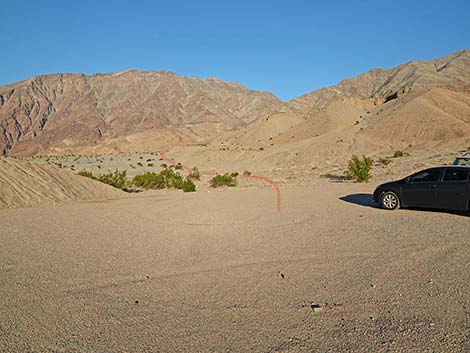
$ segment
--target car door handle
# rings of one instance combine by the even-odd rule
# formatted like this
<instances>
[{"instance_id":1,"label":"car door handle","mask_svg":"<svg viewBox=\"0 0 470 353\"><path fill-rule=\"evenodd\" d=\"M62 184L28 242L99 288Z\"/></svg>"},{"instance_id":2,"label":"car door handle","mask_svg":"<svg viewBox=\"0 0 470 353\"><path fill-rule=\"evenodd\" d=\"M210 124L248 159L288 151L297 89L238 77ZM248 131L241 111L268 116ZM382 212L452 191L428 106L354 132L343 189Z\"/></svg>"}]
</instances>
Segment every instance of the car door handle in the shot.
<instances>
[{"instance_id":1,"label":"car door handle","mask_svg":"<svg viewBox=\"0 0 470 353\"><path fill-rule=\"evenodd\" d=\"M432 187L432 188L436 188L439 186L437 184L433 184Z\"/></svg>"}]
</instances>

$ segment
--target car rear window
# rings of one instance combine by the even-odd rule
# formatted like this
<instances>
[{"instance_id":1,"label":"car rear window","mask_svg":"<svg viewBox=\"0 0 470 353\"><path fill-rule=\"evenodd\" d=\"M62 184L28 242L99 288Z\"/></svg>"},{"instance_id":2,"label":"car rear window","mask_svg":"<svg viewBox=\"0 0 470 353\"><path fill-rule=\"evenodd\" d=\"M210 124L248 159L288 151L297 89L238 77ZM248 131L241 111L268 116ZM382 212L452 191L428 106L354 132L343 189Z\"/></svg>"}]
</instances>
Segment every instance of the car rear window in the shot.
<instances>
[{"instance_id":1,"label":"car rear window","mask_svg":"<svg viewBox=\"0 0 470 353\"><path fill-rule=\"evenodd\" d=\"M445 181L467 181L469 172L464 170L452 169L447 169L445 172L443 179Z\"/></svg>"}]
</instances>

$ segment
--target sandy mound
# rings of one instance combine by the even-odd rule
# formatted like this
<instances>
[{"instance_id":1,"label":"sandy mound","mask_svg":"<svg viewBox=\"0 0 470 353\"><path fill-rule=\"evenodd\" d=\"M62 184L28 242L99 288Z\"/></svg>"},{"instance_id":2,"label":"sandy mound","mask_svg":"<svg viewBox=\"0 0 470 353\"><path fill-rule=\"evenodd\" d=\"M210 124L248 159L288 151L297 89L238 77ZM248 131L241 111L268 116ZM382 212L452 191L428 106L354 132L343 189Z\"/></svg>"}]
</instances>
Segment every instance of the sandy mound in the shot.
<instances>
[{"instance_id":1,"label":"sandy mound","mask_svg":"<svg viewBox=\"0 0 470 353\"><path fill-rule=\"evenodd\" d=\"M121 192L106 185L100 183L48 165L9 159L7 158L0 158L0 208L11 207L28 207L42 203L57 204L64 201L79 200L100 200L119 197Z\"/></svg>"}]
</instances>

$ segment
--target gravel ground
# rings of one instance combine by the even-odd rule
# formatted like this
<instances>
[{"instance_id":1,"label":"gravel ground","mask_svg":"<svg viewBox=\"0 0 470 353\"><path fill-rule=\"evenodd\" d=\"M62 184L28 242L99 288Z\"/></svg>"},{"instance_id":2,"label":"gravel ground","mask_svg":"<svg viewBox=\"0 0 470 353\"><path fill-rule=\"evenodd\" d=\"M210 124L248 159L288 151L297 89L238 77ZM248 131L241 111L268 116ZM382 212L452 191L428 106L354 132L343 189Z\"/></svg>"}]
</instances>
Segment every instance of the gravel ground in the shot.
<instances>
[{"instance_id":1,"label":"gravel ground","mask_svg":"<svg viewBox=\"0 0 470 353\"><path fill-rule=\"evenodd\" d=\"M0 210L0 352L349 352L470 352L469 312L470 306L470 217L452 213L403 210L388 212L370 206L373 185L323 183L309 187L283 187L281 214L275 211L275 195L270 188L225 190L184 194L176 191L148 192L130 195L123 199L103 202L71 203L60 206Z\"/></svg>"}]
</instances>

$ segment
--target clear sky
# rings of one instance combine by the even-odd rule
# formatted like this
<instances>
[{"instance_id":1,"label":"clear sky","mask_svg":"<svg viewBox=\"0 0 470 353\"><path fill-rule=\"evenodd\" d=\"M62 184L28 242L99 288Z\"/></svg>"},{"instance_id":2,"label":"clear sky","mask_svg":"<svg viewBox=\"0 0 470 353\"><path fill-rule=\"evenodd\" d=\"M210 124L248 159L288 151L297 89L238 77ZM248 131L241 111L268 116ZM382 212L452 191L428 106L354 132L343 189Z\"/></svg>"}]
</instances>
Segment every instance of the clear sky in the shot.
<instances>
[{"instance_id":1,"label":"clear sky","mask_svg":"<svg viewBox=\"0 0 470 353\"><path fill-rule=\"evenodd\" d=\"M62 72L83 72L89 74L100 72L113 72L131 68L147 70L170 70L182 75L201 77L218 77L225 80L236 81L250 88L271 91L282 99L287 100L321 87L335 84L342 79L355 76L374 67L389 68L410 60L424 60L446 55L459 50L470 48L470 0L396 0L392 1L330 0L323 1L305 0L216 0L200 1L156 0L111 1L101 0L0 0L0 85L25 79L33 75Z\"/></svg>"}]
</instances>

